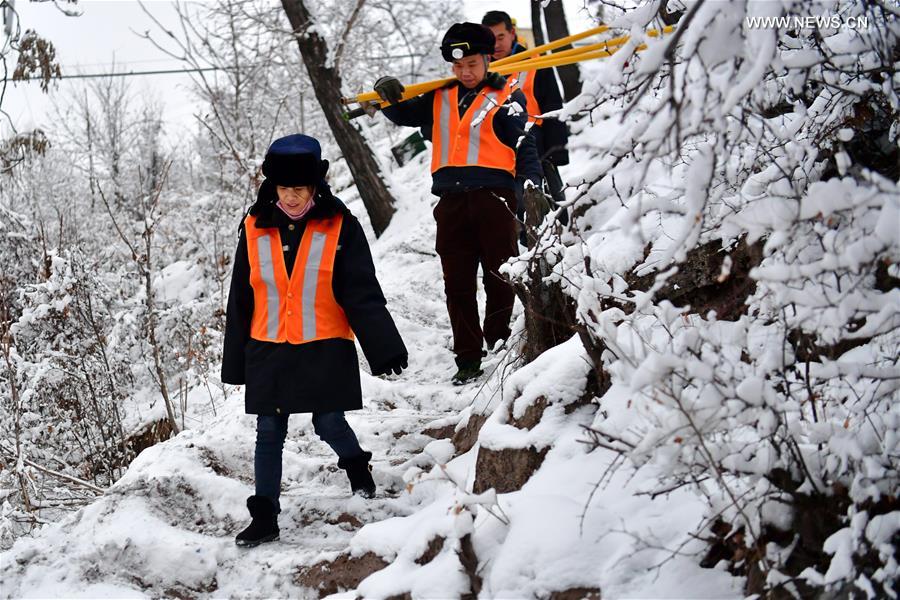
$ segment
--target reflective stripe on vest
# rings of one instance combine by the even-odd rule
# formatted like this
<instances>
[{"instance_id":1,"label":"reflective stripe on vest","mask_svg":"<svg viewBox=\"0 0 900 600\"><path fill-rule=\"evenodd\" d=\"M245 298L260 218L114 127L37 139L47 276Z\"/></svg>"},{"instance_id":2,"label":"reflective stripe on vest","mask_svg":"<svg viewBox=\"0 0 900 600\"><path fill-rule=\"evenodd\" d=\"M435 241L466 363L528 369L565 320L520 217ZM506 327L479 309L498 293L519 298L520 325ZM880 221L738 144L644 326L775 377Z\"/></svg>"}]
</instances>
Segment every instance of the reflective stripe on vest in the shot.
<instances>
[{"instance_id":1,"label":"reflective stripe on vest","mask_svg":"<svg viewBox=\"0 0 900 600\"><path fill-rule=\"evenodd\" d=\"M543 113L534 95L535 80L537 71L524 71L515 74L508 78L507 85L513 90L517 88L521 90L525 96L526 100L526 110L530 121L537 125L541 125L543 120L536 117Z\"/></svg>"},{"instance_id":2,"label":"reflective stripe on vest","mask_svg":"<svg viewBox=\"0 0 900 600\"><path fill-rule=\"evenodd\" d=\"M500 141L493 129L493 118L512 92L508 85L502 90L483 88L460 118L458 109L458 85L437 90L434 95L432 139L433 143L431 173L443 167L454 167L475 166L499 169L515 175L515 150Z\"/></svg>"},{"instance_id":3,"label":"reflective stripe on vest","mask_svg":"<svg viewBox=\"0 0 900 600\"><path fill-rule=\"evenodd\" d=\"M255 216L248 215L245 224L250 272L250 283L253 290L254 306L249 337L262 341L299 344L322 339L336 338L353 339L353 334L345 313L334 297L332 287L333 270L343 218L341 214L327 219L308 220L289 278L287 273L280 235L278 228L257 228Z\"/></svg>"}]
</instances>

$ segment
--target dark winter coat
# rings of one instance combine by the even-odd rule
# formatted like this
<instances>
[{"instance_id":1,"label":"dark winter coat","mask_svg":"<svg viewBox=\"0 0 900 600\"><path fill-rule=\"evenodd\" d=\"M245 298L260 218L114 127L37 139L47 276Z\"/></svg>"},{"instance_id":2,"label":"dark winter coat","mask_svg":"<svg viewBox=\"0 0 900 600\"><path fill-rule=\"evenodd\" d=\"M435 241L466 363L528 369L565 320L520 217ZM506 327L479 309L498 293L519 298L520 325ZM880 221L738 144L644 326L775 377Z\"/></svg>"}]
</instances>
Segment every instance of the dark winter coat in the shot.
<instances>
[{"instance_id":1,"label":"dark winter coat","mask_svg":"<svg viewBox=\"0 0 900 600\"><path fill-rule=\"evenodd\" d=\"M523 109L519 114L511 114L505 109L497 110L493 120L494 133L501 142L516 150L516 178L503 170L476 166L456 167L444 167L433 173L432 193L438 196L484 188L500 188L515 190L517 178L521 184L526 178L538 184L543 175L532 135L524 135L527 118L524 109L526 104L525 95L517 89L510 97L510 102L517 102ZM385 107L383 111L386 117L398 125L421 128L429 140L433 125L433 109L435 92L433 91L406 101ZM485 80L470 92L462 86L458 93L460 101L459 114L463 114L483 87L492 84ZM505 80L498 76L494 86L498 90L505 86ZM447 86L461 85L457 80Z\"/></svg>"},{"instance_id":2,"label":"dark winter coat","mask_svg":"<svg viewBox=\"0 0 900 600\"><path fill-rule=\"evenodd\" d=\"M541 160L547 159L556 166L561 166L569 163L567 146L569 133L566 123L554 118L542 119L542 124L532 129L534 133L537 152ZM558 110L562 107L562 98L553 68L537 70L535 75L534 96L542 113ZM527 50L521 45L517 43L512 49L512 54L516 54Z\"/></svg>"},{"instance_id":3,"label":"dark winter coat","mask_svg":"<svg viewBox=\"0 0 900 600\"><path fill-rule=\"evenodd\" d=\"M223 383L246 385L245 408L249 414L284 414L288 413L344 411L362 408L359 368L355 342L345 339L326 339L300 344L266 342L253 339L249 335L254 303L246 238L242 223L234 264L227 309L222 375ZM267 180L260 189L257 201L249 211L257 217L256 227L278 227L282 242L288 249L284 253L287 272L291 271L306 224L309 220L326 218L341 212L343 219L334 266L332 286L335 299L342 308L374 374L383 374L396 357L407 355L407 350L386 307L386 302L378 281L367 240L359 222L322 181L317 187L314 206L300 221L292 221L275 205L276 197L274 186Z\"/></svg>"}]
</instances>

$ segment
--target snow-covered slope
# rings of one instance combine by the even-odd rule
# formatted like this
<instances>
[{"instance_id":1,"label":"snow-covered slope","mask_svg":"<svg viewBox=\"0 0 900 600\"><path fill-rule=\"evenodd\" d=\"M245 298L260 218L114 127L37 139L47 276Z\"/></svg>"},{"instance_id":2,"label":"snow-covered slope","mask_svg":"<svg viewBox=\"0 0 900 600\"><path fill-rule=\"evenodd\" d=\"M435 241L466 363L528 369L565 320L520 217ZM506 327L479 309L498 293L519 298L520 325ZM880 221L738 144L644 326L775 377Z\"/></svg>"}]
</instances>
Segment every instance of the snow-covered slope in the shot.
<instances>
[{"instance_id":1,"label":"snow-covered slope","mask_svg":"<svg viewBox=\"0 0 900 600\"><path fill-rule=\"evenodd\" d=\"M655 500L639 494L653 475L652 469L631 480L620 470L610 479L604 478L613 456L602 450L588 451L583 430L599 407L595 404L578 405L577 398L590 370L577 338L551 350L505 379L502 398L481 430L476 447L448 462L439 441L425 449L439 465L428 473L406 475L414 484L410 499L422 505L413 515L368 525L351 540L351 551L358 556L373 551L392 563L363 582L357 592L364 597L383 598L409 592L415 598L445 598L468 593L476 577L482 598L546 598L569 591L569 597L723 598L740 596L740 582L725 572L701 569L689 554L701 546L690 543L689 531L702 517L704 506L689 493L677 492ZM542 464L520 490L503 494L471 494L479 449L531 448L546 452ZM629 418L628 390L614 388L604 395L602 407L624 426ZM532 430L512 426L539 397L552 400ZM441 552L430 562L420 564L427 545L434 538L445 538ZM477 568L468 570L465 555L468 542L477 558ZM684 554L673 557L672 548Z\"/></svg>"},{"instance_id":2,"label":"snow-covered slope","mask_svg":"<svg viewBox=\"0 0 900 600\"><path fill-rule=\"evenodd\" d=\"M653 471L628 479L621 470L610 480L603 477L615 456L601 449L590 451L583 428L602 407L610 420L629 420L628 390L612 388L599 403L585 396L589 365L579 342L573 339L518 371L516 343L488 357L484 379L459 389L448 384L454 370L439 262L433 250L434 228L426 155L390 175L399 208L388 231L372 244L376 265L393 314L410 351L410 369L388 381L362 375L366 409L347 415L365 447L373 452L378 498L368 501L352 497L329 449L314 435L308 416L293 416L285 452L280 541L249 550L237 549L232 538L247 520L244 499L253 492L254 417L244 415L241 394L216 399L218 417L141 453L121 480L93 504L60 523L48 525L0 556L0 594L4 597L317 597L324 592L310 587L305 568L349 552L350 560L371 554L390 564L338 596L380 598L407 593L416 598L451 598L479 589L482 598L549 597L569 589L569 597L632 597L740 597L741 582L723 571L700 570L690 552L700 548L689 536L706 507L686 491L652 499L638 494ZM472 494L479 449L529 449L545 453L541 465L519 491ZM461 454L448 439L434 440L422 433L428 424L463 428L476 414L488 417L475 445ZM531 429L510 425L542 400L547 407ZM351 192L342 196L365 223L363 207Z\"/></svg>"}]
</instances>

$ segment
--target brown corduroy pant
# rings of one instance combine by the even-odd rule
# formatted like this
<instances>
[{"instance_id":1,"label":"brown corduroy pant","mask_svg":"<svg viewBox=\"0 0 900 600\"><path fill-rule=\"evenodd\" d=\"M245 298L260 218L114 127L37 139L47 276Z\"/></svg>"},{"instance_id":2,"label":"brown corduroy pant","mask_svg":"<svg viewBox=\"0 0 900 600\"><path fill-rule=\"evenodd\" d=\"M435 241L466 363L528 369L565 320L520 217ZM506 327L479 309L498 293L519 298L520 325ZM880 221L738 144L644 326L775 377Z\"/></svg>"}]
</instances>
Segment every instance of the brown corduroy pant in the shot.
<instances>
[{"instance_id":1,"label":"brown corduroy pant","mask_svg":"<svg viewBox=\"0 0 900 600\"><path fill-rule=\"evenodd\" d=\"M484 340L491 348L499 339L506 339L510 333L510 322L514 301L514 289L499 272L499 267L512 256L518 254L517 239L516 202L513 190L500 188L480 188L472 191L448 194L441 197L433 212L437 225L436 250L441 260L448 311L451 323L457 364L480 359ZM476 297L477 285L477 268L481 263L486 299L486 306L483 330L480 324Z\"/></svg>"}]
</instances>

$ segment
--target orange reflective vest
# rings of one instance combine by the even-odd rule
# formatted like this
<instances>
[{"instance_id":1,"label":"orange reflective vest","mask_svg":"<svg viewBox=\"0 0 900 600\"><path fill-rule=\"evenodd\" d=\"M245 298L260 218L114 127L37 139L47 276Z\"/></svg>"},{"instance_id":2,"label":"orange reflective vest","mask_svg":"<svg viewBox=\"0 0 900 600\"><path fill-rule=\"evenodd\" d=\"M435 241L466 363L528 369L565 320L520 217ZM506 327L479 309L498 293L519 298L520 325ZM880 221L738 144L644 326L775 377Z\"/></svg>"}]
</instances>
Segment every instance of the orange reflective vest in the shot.
<instances>
[{"instance_id":1,"label":"orange reflective vest","mask_svg":"<svg viewBox=\"0 0 900 600\"><path fill-rule=\"evenodd\" d=\"M261 341L298 344L329 338L354 339L346 314L334 298L332 287L333 270L343 218L339 213L329 219L308 220L293 266L292 273L288 276L278 228L257 228L255 216L249 215L244 219L250 269L250 283L253 290L254 306L249 337Z\"/></svg>"},{"instance_id":2,"label":"orange reflective vest","mask_svg":"<svg viewBox=\"0 0 900 600\"><path fill-rule=\"evenodd\" d=\"M459 167L474 166L504 170L515 176L515 150L502 142L496 135L493 128L494 117L513 91L508 85L502 90L485 87L481 90L463 115L459 117L458 102L458 84L436 90L434 95L432 140L433 144L431 169L432 173L443 167Z\"/></svg>"},{"instance_id":3,"label":"orange reflective vest","mask_svg":"<svg viewBox=\"0 0 900 600\"><path fill-rule=\"evenodd\" d=\"M508 76L507 84L512 90L517 88L521 90L525 96L526 100L526 109L529 120L538 126L542 124L543 120L536 117L543 113L535 97L534 92L535 82L537 70L514 73Z\"/></svg>"}]
</instances>

